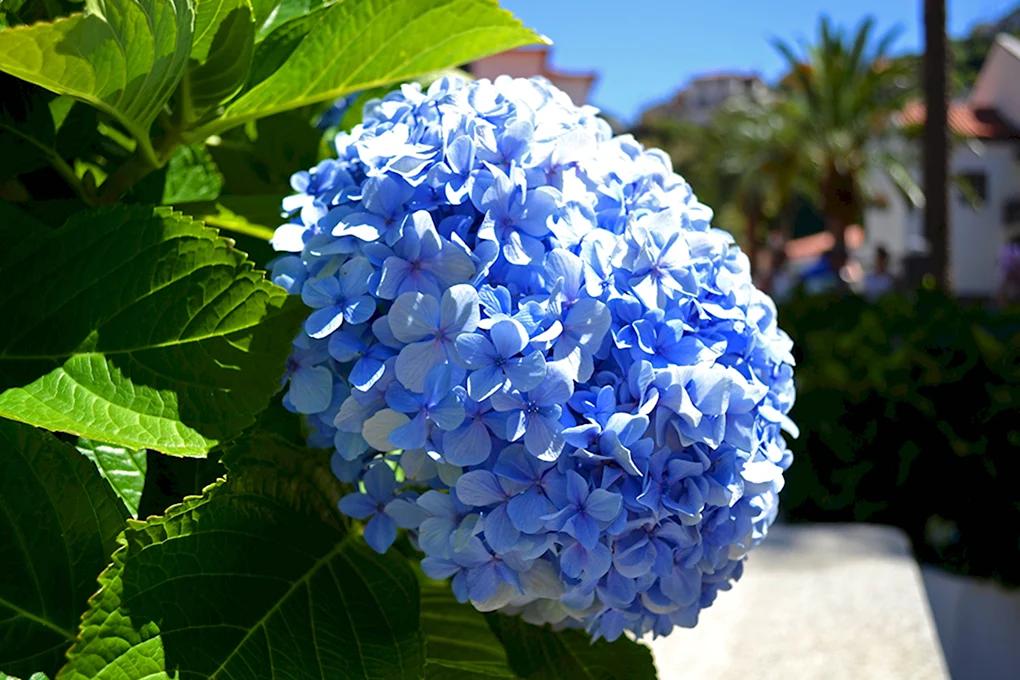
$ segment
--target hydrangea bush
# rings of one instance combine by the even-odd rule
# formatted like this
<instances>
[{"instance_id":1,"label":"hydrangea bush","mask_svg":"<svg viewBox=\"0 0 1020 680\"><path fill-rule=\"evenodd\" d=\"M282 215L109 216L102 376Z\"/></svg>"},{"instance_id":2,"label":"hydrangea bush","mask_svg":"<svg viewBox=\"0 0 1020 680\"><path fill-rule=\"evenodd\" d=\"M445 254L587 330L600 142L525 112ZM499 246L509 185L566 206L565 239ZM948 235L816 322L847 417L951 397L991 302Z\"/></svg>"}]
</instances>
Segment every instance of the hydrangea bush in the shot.
<instances>
[{"instance_id":1,"label":"hydrangea bush","mask_svg":"<svg viewBox=\"0 0 1020 680\"><path fill-rule=\"evenodd\" d=\"M294 223L275 233L293 172L331 157L337 128L350 129L367 102L406 82L431 83L452 68L516 47L549 42L490 0L350 0L321 2L168 0L0 1L0 319L0 661L0 680L154 680L174 678L401 680L458 677L655 679L651 649L625 637L595 642L583 629L531 625L521 617L478 612L466 598L506 610L526 605L519 595L583 594L610 534L622 525L622 485L604 471L605 489L588 489L589 469L573 465L570 397L607 383L608 294L588 302L578 264L588 202L571 167L590 144L554 145L558 127L597 130L602 125L564 104L559 124L545 105L528 130L519 106L493 90L442 82L429 98L416 89L377 103L356 137L341 136L341 156L298 176L284 208ZM454 570L456 589L421 576L418 556L405 537L390 551L399 525L430 555L426 568L436 576ZM568 537L594 556L575 578L558 572ZM603 422L643 466L636 429ZM536 142L549 141L547 188L537 191ZM546 226L571 195L576 218L555 220L556 242ZM559 266L566 284L547 292L547 269ZM461 114L486 110L488 128ZM612 401L631 398L622 383L612 389ZM521 502L537 495L542 503L521 513Z\"/></svg>"},{"instance_id":2,"label":"hydrangea bush","mask_svg":"<svg viewBox=\"0 0 1020 680\"><path fill-rule=\"evenodd\" d=\"M791 457L781 432L796 433L787 415L794 398L791 340L777 327L775 304L752 284L748 261L728 234L711 226L712 213L673 170L666 155L613 132L592 106L577 106L543 78L494 80L443 78L426 89L410 84L366 105L362 124L335 137L336 156L294 176L283 208L291 219L275 232L271 278L310 308L288 363L285 407L308 417L311 446L333 448L333 472L358 488L338 503L343 514L365 521L364 538L376 552L386 552L402 527L424 554L421 568L434 579L450 578L454 595L481 610L520 613L527 622L585 628L594 638L616 639L623 633L666 635L676 626L695 626L699 612L741 575L745 554L765 538Z\"/></svg>"}]
</instances>

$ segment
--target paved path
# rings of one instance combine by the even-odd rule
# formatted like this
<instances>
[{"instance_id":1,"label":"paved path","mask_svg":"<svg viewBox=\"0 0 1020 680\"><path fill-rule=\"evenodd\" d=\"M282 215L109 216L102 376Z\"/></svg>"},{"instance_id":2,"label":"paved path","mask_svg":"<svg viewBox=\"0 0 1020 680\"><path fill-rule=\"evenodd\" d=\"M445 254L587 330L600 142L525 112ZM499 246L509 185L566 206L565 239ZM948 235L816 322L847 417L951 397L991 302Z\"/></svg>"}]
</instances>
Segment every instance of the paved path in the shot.
<instances>
[{"instance_id":1,"label":"paved path","mask_svg":"<svg viewBox=\"0 0 1020 680\"><path fill-rule=\"evenodd\" d=\"M712 607L702 612L699 626L692 630L676 629L673 634L650 643L662 680L947 680L948 674L918 567L911 556L906 537L896 529L870 525L828 525L774 526L766 542L750 555L743 577L731 591L721 593Z\"/></svg>"}]
</instances>

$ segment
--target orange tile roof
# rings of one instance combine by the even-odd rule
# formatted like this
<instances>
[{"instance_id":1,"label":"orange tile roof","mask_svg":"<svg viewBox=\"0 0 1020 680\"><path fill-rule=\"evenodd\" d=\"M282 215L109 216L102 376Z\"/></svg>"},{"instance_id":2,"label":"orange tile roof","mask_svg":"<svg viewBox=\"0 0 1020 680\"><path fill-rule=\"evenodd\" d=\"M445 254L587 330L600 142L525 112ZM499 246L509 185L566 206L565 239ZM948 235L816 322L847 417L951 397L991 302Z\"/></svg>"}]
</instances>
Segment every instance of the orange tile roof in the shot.
<instances>
[{"instance_id":1,"label":"orange tile roof","mask_svg":"<svg viewBox=\"0 0 1020 680\"><path fill-rule=\"evenodd\" d=\"M993 109L975 109L966 103L951 102L948 109L948 123L951 130L958 135L971 138L991 140L1020 139L1020 132L1006 121ZM924 124L926 117L926 109L923 102L915 101L907 104L899 114L900 122L908 126L919 126Z\"/></svg>"}]
</instances>

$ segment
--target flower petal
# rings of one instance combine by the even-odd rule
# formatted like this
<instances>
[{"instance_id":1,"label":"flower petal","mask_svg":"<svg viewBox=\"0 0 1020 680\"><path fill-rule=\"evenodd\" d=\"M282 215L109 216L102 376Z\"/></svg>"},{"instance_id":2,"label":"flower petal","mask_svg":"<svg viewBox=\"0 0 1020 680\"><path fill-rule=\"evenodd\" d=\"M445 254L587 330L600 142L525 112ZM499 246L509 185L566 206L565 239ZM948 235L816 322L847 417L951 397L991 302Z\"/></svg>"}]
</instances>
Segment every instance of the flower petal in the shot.
<instances>
[{"instance_id":1,"label":"flower petal","mask_svg":"<svg viewBox=\"0 0 1020 680\"><path fill-rule=\"evenodd\" d=\"M480 318L479 300L477 292L473 286L466 284L459 284L451 287L444 292L441 302L440 321L440 326L447 335L452 338L457 334L463 332L471 332L477 329Z\"/></svg>"},{"instance_id":2,"label":"flower petal","mask_svg":"<svg viewBox=\"0 0 1020 680\"><path fill-rule=\"evenodd\" d=\"M411 344L403 348L397 358L395 366L397 379L410 390L420 393L424 391L426 377L429 371L447 360L446 347L439 340L432 339Z\"/></svg>"},{"instance_id":3,"label":"flower petal","mask_svg":"<svg viewBox=\"0 0 1020 680\"><path fill-rule=\"evenodd\" d=\"M482 334L474 333L464 333L456 337L455 341L456 355L462 365L470 369L478 369L492 364L497 354L492 342Z\"/></svg>"},{"instance_id":4,"label":"flower petal","mask_svg":"<svg viewBox=\"0 0 1020 680\"><path fill-rule=\"evenodd\" d=\"M546 496L533 486L526 491L511 498L507 506L507 512L515 527L524 533L538 533L545 524L541 518L554 509Z\"/></svg>"},{"instance_id":5,"label":"flower petal","mask_svg":"<svg viewBox=\"0 0 1020 680\"><path fill-rule=\"evenodd\" d=\"M512 319L504 319L493 324L490 330L490 335L496 352L505 359L512 357L522 351L529 341L528 333L520 322Z\"/></svg>"},{"instance_id":6,"label":"flower petal","mask_svg":"<svg viewBox=\"0 0 1020 680\"><path fill-rule=\"evenodd\" d=\"M288 395L291 404L298 413L309 414L319 413L328 408L332 399L333 389L333 379L332 372L325 366L300 367L291 377Z\"/></svg>"},{"instance_id":7,"label":"flower petal","mask_svg":"<svg viewBox=\"0 0 1020 680\"><path fill-rule=\"evenodd\" d=\"M403 293L394 301L389 311L388 316L390 329L395 339L403 343L415 342L426 336L431 334L439 328L440 314L440 308L439 303L434 297L420 293Z\"/></svg>"},{"instance_id":8,"label":"flower petal","mask_svg":"<svg viewBox=\"0 0 1020 680\"><path fill-rule=\"evenodd\" d=\"M471 423L449 432L443 434L443 455L447 462L460 466L477 465L487 461L491 451L491 437L487 428L482 422L472 421Z\"/></svg>"},{"instance_id":9,"label":"flower petal","mask_svg":"<svg viewBox=\"0 0 1020 680\"><path fill-rule=\"evenodd\" d=\"M475 470L463 474L457 482L455 487L457 498L465 504L480 507L502 503L506 498L506 494L494 474L486 470Z\"/></svg>"},{"instance_id":10,"label":"flower petal","mask_svg":"<svg viewBox=\"0 0 1020 680\"><path fill-rule=\"evenodd\" d=\"M398 428L410 422L410 418L406 415L391 409L382 409L376 413L364 422L361 433L367 443L377 451L388 452L397 448L388 439L389 435Z\"/></svg>"},{"instance_id":11,"label":"flower petal","mask_svg":"<svg viewBox=\"0 0 1020 680\"><path fill-rule=\"evenodd\" d=\"M510 380L514 388L526 393L532 390L542 383L546 374L546 361L541 352L536 351L523 357L514 358L509 360L504 368L505 373Z\"/></svg>"},{"instance_id":12,"label":"flower petal","mask_svg":"<svg viewBox=\"0 0 1020 680\"><path fill-rule=\"evenodd\" d=\"M378 509L378 503L366 495L361 493L353 493L347 495L340 499L338 506L339 510L347 516L357 519L365 519L375 514Z\"/></svg>"},{"instance_id":13,"label":"flower petal","mask_svg":"<svg viewBox=\"0 0 1020 680\"><path fill-rule=\"evenodd\" d=\"M382 554L386 552L396 539L397 529L396 525L392 519L385 514L379 513L372 517L366 525L364 531L364 537L369 546L378 553Z\"/></svg>"},{"instance_id":14,"label":"flower petal","mask_svg":"<svg viewBox=\"0 0 1020 680\"><path fill-rule=\"evenodd\" d=\"M402 498L392 500L386 505L384 511L388 516L392 518L398 527L406 529L417 529L428 517L427 511L412 502Z\"/></svg>"},{"instance_id":15,"label":"flower petal","mask_svg":"<svg viewBox=\"0 0 1020 680\"><path fill-rule=\"evenodd\" d=\"M310 337L318 339L325 338L335 331L340 328L344 320L344 309L337 305L333 305L315 310L308 316L304 323L304 330Z\"/></svg>"},{"instance_id":16,"label":"flower petal","mask_svg":"<svg viewBox=\"0 0 1020 680\"><path fill-rule=\"evenodd\" d=\"M492 550L498 554L502 554L512 551L520 536L520 531L513 525L508 516L505 504L501 504L485 515L484 520L484 536Z\"/></svg>"},{"instance_id":17,"label":"flower petal","mask_svg":"<svg viewBox=\"0 0 1020 680\"><path fill-rule=\"evenodd\" d=\"M595 519L604 522L612 522L618 515L622 506L622 495L603 489L596 489L589 494L585 504L585 512Z\"/></svg>"}]
</instances>

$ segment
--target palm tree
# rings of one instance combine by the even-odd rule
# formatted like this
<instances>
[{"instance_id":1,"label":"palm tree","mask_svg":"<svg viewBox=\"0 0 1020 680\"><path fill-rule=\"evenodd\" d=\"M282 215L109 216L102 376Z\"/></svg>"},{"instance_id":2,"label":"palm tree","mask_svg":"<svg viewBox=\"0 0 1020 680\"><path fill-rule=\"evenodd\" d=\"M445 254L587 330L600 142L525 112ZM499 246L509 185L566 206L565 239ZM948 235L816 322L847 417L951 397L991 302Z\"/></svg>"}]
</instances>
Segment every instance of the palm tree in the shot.
<instances>
[{"instance_id":1,"label":"palm tree","mask_svg":"<svg viewBox=\"0 0 1020 680\"><path fill-rule=\"evenodd\" d=\"M924 190L927 198L924 215L924 231L929 248L929 265L937 286L944 291L948 286L948 249L947 245L948 189L947 60L946 9L945 0L924 0L925 41L924 70L924 88L926 111L923 135L923 176Z\"/></svg>"},{"instance_id":2,"label":"palm tree","mask_svg":"<svg viewBox=\"0 0 1020 680\"><path fill-rule=\"evenodd\" d=\"M800 147L798 131L790 122L797 119L787 111L793 103L782 100L775 103L746 102L719 110L709 125L702 126L667 118L646 120L630 131L644 143L664 149L672 156L675 169L687 179L703 202L727 214L734 208L742 222L745 251L755 266L762 222L781 221L795 195L811 194L811 169Z\"/></svg>"},{"instance_id":3,"label":"palm tree","mask_svg":"<svg viewBox=\"0 0 1020 680\"><path fill-rule=\"evenodd\" d=\"M780 99L773 103L752 102L722 110L714 118L709 137L713 144L723 197L741 208L747 227L748 255L755 265L759 235L758 225L765 220L783 222L796 195L810 195L812 174L809 159L803 152L796 123L800 117L794 110L798 104L794 101ZM784 240L790 236L789 225L779 224Z\"/></svg>"},{"instance_id":4,"label":"palm tree","mask_svg":"<svg viewBox=\"0 0 1020 680\"><path fill-rule=\"evenodd\" d=\"M888 53L901 31L894 29L874 39L874 19L865 19L850 33L834 25L824 15L819 22L817 44L800 44L800 53L785 41L775 40L773 45L787 60L790 72L781 85L791 104L785 111L795 117L791 123L798 132L800 145L814 166L817 178L816 191L820 207L838 243L843 244L846 227L862 221L868 175L877 171L886 171L896 184L915 204L924 199L901 160L875 140L890 131L895 113L901 109L909 94L909 72L903 62L890 59Z\"/></svg>"}]
</instances>

